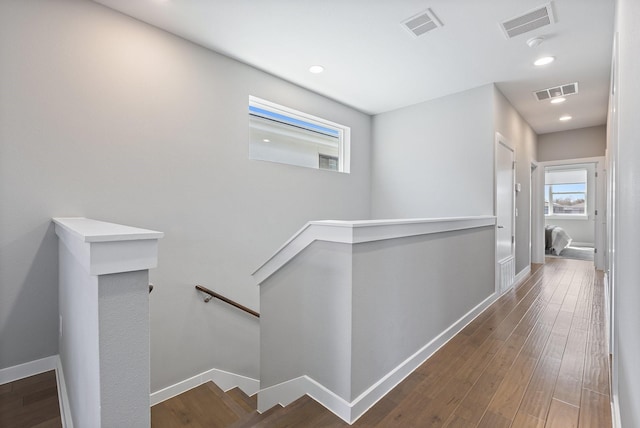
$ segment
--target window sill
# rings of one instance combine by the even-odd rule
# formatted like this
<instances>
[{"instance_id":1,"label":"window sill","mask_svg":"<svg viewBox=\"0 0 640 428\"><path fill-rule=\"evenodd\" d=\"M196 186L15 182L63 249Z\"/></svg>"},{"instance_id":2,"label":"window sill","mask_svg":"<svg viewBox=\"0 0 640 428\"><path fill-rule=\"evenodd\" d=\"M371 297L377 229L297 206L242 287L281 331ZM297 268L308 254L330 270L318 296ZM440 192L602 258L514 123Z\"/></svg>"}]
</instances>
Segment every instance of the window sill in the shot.
<instances>
[{"instance_id":1,"label":"window sill","mask_svg":"<svg viewBox=\"0 0 640 428\"><path fill-rule=\"evenodd\" d=\"M590 217L586 215L545 215L545 219L548 220L578 220L587 221L591 218Z\"/></svg>"}]
</instances>

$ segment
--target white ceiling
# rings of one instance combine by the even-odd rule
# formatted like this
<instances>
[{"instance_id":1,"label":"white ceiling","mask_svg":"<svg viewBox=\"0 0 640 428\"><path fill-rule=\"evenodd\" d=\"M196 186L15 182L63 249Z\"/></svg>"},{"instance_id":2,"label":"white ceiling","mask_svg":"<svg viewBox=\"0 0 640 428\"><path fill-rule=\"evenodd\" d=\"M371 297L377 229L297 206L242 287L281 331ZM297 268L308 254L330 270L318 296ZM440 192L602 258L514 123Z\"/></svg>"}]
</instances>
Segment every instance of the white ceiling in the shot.
<instances>
[{"instance_id":1,"label":"white ceiling","mask_svg":"<svg viewBox=\"0 0 640 428\"><path fill-rule=\"evenodd\" d=\"M507 40L498 23L545 4L546 0L135 0L95 0L100 3L151 24L370 114L376 114L494 82L538 134L604 124L606 117L613 32L614 0L555 0L552 5L556 18L556 23ZM400 22L430 7L443 23L441 27L415 39L401 26ZM531 93L536 90L577 81L580 93L569 97L565 103L557 105L537 101ZM541 68L533 67L535 58L546 55L556 56L556 62ZM525 42L538 34L545 37L544 44L530 49ZM325 73L312 75L307 68L315 64L324 65ZM558 117L564 113L574 116L570 122L559 122Z\"/></svg>"}]
</instances>

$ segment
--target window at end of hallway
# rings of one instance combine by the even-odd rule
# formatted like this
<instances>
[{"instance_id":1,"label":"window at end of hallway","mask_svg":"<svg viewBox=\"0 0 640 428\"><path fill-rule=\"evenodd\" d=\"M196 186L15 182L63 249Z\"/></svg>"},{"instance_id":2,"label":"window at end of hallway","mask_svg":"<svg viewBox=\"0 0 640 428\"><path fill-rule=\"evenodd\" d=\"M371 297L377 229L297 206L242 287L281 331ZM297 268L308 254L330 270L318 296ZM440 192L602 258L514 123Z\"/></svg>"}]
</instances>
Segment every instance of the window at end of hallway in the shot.
<instances>
[{"instance_id":1,"label":"window at end of hallway","mask_svg":"<svg viewBox=\"0 0 640 428\"><path fill-rule=\"evenodd\" d=\"M350 128L330 121L255 97L249 96L249 126L250 130L249 153L249 159L274 162L325 170L350 173Z\"/></svg>"},{"instance_id":2,"label":"window at end of hallway","mask_svg":"<svg viewBox=\"0 0 640 428\"><path fill-rule=\"evenodd\" d=\"M587 217L587 169L583 168L575 169L562 169L546 171L545 176L545 203L544 210L545 216L568 216Z\"/></svg>"}]
</instances>

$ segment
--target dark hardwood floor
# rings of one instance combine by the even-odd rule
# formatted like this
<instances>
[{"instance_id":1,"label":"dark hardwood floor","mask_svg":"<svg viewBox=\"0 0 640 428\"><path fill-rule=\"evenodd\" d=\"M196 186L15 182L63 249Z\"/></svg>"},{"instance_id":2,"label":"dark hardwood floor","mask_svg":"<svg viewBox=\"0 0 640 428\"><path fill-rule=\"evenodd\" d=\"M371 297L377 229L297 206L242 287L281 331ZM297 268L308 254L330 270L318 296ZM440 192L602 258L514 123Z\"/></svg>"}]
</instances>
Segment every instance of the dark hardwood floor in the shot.
<instances>
[{"instance_id":1,"label":"dark hardwood floor","mask_svg":"<svg viewBox=\"0 0 640 428\"><path fill-rule=\"evenodd\" d=\"M548 259L544 266L536 265L526 281L499 299L358 420L354 425L360 427L512 427L611 428L608 354L606 348L602 275L594 270L592 262L563 259ZM246 397L239 389L224 393L211 382L152 407L152 427L342 427L348 425L306 395L285 408L277 406L263 414L257 414L255 398Z\"/></svg>"},{"instance_id":2,"label":"dark hardwood floor","mask_svg":"<svg viewBox=\"0 0 640 428\"><path fill-rule=\"evenodd\" d=\"M62 426L60 415L55 370L26 378L0 386L0 428L56 428Z\"/></svg>"}]
</instances>

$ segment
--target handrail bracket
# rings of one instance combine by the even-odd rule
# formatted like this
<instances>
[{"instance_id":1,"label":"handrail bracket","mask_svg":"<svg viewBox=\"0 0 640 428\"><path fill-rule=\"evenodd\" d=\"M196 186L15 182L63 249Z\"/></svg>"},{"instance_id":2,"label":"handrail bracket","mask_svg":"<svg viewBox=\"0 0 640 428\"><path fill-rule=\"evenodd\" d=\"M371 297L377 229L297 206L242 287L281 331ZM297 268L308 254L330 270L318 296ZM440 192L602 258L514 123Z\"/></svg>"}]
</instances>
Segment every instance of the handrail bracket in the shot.
<instances>
[{"instance_id":1,"label":"handrail bracket","mask_svg":"<svg viewBox=\"0 0 640 428\"><path fill-rule=\"evenodd\" d=\"M258 318L261 317L259 313L245 306L240 304L217 293L201 285L195 285L195 289L205 294L204 301L206 304L213 298L218 299L226 303L254 316Z\"/></svg>"}]
</instances>

